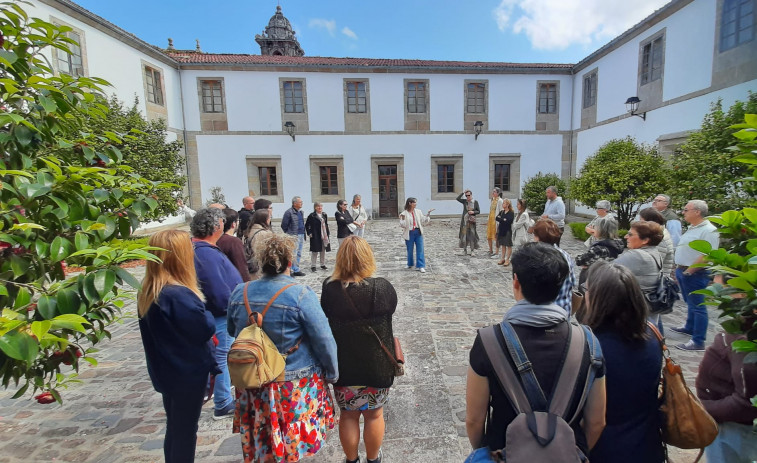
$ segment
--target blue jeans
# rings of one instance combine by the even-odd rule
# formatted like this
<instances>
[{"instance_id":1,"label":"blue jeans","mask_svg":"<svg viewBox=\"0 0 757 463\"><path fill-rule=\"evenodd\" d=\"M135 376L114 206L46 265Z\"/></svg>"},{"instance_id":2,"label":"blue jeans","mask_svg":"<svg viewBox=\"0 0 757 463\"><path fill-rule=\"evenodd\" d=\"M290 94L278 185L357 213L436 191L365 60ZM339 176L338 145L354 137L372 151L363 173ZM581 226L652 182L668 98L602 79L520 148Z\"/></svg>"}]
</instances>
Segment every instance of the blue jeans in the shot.
<instances>
[{"instance_id":1,"label":"blue jeans","mask_svg":"<svg viewBox=\"0 0 757 463\"><path fill-rule=\"evenodd\" d=\"M304 234L297 235L297 243L296 254L293 263L292 261L291 272L300 272L300 266L299 266L303 248L305 236Z\"/></svg>"},{"instance_id":2,"label":"blue jeans","mask_svg":"<svg viewBox=\"0 0 757 463\"><path fill-rule=\"evenodd\" d=\"M757 459L757 441L752 432L752 427L749 425L730 422L718 423L719 428L719 432L714 442L705 448L705 455L708 463L713 462L751 463Z\"/></svg>"},{"instance_id":3,"label":"blue jeans","mask_svg":"<svg viewBox=\"0 0 757 463\"><path fill-rule=\"evenodd\" d=\"M407 248L407 264L410 268L414 265L413 260L413 247L416 247L416 268L425 268L424 243L423 237L419 229L414 229L409 232L409 239L405 241Z\"/></svg>"},{"instance_id":4,"label":"blue jeans","mask_svg":"<svg viewBox=\"0 0 757 463\"><path fill-rule=\"evenodd\" d=\"M708 326L708 315L706 306L704 304L704 295L698 294L690 294L694 291L706 288L710 281L709 271L704 270L700 270L690 275L685 275L679 267L676 271L676 277L680 286L683 300L687 303L688 309L686 322L684 328L687 332L691 333L693 342L698 345L704 345Z\"/></svg>"},{"instance_id":5,"label":"blue jeans","mask_svg":"<svg viewBox=\"0 0 757 463\"><path fill-rule=\"evenodd\" d=\"M235 399L231 395L231 382L227 364L227 355L233 339L227 332L227 316L215 317L215 325L216 329L215 334L218 340L218 345L216 346L215 353L216 360L221 373L216 376L214 391L214 405L216 410L222 410L233 403Z\"/></svg>"}]
</instances>

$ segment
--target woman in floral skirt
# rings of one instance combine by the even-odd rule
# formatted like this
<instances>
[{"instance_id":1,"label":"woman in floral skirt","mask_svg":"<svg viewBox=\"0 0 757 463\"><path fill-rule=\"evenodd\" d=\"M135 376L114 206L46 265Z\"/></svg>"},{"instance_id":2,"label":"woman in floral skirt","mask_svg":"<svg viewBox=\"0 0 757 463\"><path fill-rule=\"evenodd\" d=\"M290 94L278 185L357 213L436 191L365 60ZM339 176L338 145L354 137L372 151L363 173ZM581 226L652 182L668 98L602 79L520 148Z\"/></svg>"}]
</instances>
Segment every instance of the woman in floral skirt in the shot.
<instances>
[{"instance_id":1,"label":"woman in floral skirt","mask_svg":"<svg viewBox=\"0 0 757 463\"><path fill-rule=\"evenodd\" d=\"M237 390L237 407L234 419L234 432L241 433L244 462L294 462L317 453L325 439L326 432L335 426L335 414L327 383L334 383L338 378L336 344L327 320L314 292L307 285L297 285L289 273L296 242L292 236L271 234L255 242L254 255L258 261L262 277L246 286L240 284L231 295L228 311L228 333L235 337L249 324L244 299L245 287L251 310L262 313L264 308L279 290L286 288L275 299L264 316L262 327L281 353L287 353L284 382L273 382L259 389Z\"/></svg>"},{"instance_id":2,"label":"woman in floral skirt","mask_svg":"<svg viewBox=\"0 0 757 463\"><path fill-rule=\"evenodd\" d=\"M397 295L392 285L385 278L372 277L376 267L372 249L364 239L351 235L344 240L338 251L333 275L323 283L321 303L337 342L340 371L340 378L334 386L337 403L341 410L339 433L346 463L359 462L358 447L360 440L360 416L364 419L363 439L365 443L367 463L380 463L382 459L381 449L384 433L383 407L389 399L389 387L394 383L395 363L388 357L394 353L392 317L397 305Z\"/></svg>"}]
</instances>

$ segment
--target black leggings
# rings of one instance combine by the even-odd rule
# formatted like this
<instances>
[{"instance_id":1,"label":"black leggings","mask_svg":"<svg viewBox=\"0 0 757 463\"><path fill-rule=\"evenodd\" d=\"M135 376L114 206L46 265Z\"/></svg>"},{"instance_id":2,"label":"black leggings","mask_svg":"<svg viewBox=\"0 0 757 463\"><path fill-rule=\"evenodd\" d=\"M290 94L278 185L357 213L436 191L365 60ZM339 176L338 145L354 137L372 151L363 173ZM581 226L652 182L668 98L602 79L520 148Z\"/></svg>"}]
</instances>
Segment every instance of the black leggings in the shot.
<instances>
[{"instance_id":1,"label":"black leggings","mask_svg":"<svg viewBox=\"0 0 757 463\"><path fill-rule=\"evenodd\" d=\"M167 424L164 442L164 453L166 463L182 463L194 461L197 436L198 424L206 388L207 376L199 380L193 379L191 383L184 383L177 390L170 393L163 393L163 403L166 414Z\"/></svg>"}]
</instances>

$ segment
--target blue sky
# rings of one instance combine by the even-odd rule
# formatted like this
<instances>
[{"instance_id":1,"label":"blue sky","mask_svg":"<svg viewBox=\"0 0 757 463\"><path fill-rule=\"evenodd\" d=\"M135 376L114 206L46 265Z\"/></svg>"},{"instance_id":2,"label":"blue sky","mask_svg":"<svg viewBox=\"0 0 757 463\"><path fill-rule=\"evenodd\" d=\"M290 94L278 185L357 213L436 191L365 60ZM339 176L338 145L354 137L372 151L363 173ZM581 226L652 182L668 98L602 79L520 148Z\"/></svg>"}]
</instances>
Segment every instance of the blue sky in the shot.
<instances>
[{"instance_id":1,"label":"blue sky","mask_svg":"<svg viewBox=\"0 0 757 463\"><path fill-rule=\"evenodd\" d=\"M307 56L426 59L443 60L574 63L585 57L665 4L666 0L482 0L475 1L445 0L376 0L347 2L338 0L281 0L282 11L292 24ZM240 53L259 54L260 50L254 40L255 34L260 34L276 10L277 0L218 0L214 2L191 0L74 0L79 4L151 44L166 47L168 37L173 37L176 49L195 49L195 39L199 39L203 51L214 53Z\"/></svg>"}]
</instances>

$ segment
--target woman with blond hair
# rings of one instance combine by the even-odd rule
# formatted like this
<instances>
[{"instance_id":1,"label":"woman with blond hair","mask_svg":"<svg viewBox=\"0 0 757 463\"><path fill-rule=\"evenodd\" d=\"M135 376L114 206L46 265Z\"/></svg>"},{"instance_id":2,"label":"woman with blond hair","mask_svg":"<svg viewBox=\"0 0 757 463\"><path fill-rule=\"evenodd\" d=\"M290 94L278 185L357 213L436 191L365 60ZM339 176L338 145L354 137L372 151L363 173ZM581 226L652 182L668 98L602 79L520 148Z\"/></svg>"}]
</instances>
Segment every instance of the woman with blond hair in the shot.
<instances>
[{"instance_id":1,"label":"woman with blond hair","mask_svg":"<svg viewBox=\"0 0 757 463\"><path fill-rule=\"evenodd\" d=\"M262 274L261 278L243 285L238 285L231 295L228 308L228 334L235 337L250 323L246 302L250 304L250 311L262 314L262 328L281 353L286 355L285 377L283 382L274 382L257 389L237 390L237 404L233 429L241 435L244 462L294 462L317 453L325 440L326 432L335 426L335 414L327 383L332 383L339 379L336 344L316 294L308 285L297 284L291 275L291 265L295 256L296 237L289 235L263 233L254 242L254 254ZM263 310L269 304L269 310Z\"/></svg>"},{"instance_id":2,"label":"woman with blond hair","mask_svg":"<svg viewBox=\"0 0 757 463\"><path fill-rule=\"evenodd\" d=\"M498 239L498 218L503 206L503 199L501 196L501 188L495 187L492 191L491 195L490 208L489 214L487 220L487 228L486 232L489 249L489 256L492 258L498 257L500 246ZM496 243L496 253L493 249L493 244Z\"/></svg>"},{"instance_id":3,"label":"woman with blond hair","mask_svg":"<svg viewBox=\"0 0 757 463\"><path fill-rule=\"evenodd\" d=\"M395 365L387 352L394 354L392 317L398 302L396 291L386 279L372 276L377 268L371 246L362 238L351 236L343 241L337 253L333 275L323 282L321 303L337 344L340 377L334 387L337 402L341 410L339 429L340 439L347 463L359 462L358 447L360 440L360 416L364 419L363 435L368 463L381 463L382 456L380 448L384 435L383 407L388 401L389 389L394 379Z\"/></svg>"},{"instance_id":4,"label":"woman with blond hair","mask_svg":"<svg viewBox=\"0 0 757 463\"><path fill-rule=\"evenodd\" d=\"M166 462L194 462L198 423L209 373L219 373L214 356L212 338L215 331L215 323L212 314L205 309L204 297L199 288L194 263L194 250L188 233L175 230L166 230L154 234L149 240L149 245L162 249L149 251L161 260L147 262L145 276L137 300L140 331L147 361L147 369L155 390L162 394L167 423L164 441L164 453Z\"/></svg>"}]
</instances>

